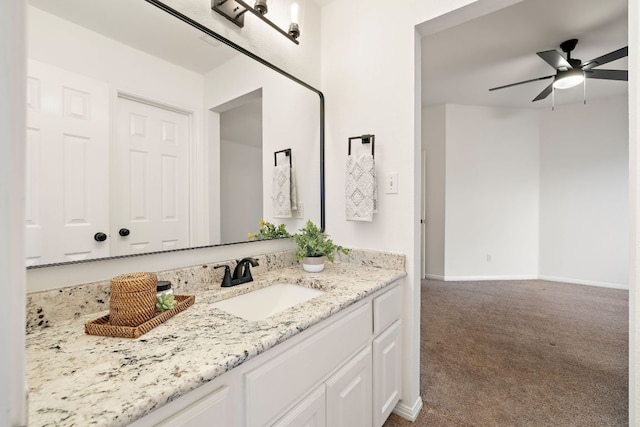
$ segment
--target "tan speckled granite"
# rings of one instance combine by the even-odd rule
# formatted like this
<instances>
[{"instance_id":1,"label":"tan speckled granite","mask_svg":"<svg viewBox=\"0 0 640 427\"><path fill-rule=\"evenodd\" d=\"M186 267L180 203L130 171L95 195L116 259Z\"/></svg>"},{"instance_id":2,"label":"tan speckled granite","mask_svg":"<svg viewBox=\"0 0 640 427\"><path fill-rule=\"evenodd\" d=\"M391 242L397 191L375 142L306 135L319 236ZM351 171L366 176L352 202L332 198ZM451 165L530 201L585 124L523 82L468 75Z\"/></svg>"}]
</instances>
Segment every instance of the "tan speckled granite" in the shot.
<instances>
[{"instance_id":1,"label":"tan speckled granite","mask_svg":"<svg viewBox=\"0 0 640 427\"><path fill-rule=\"evenodd\" d=\"M109 310L109 280L71 286L59 289L31 293L27 294L27 318L26 327L27 333L42 327L49 327L61 321L78 318L86 314ZM213 263L157 272L158 279L171 281L175 294L196 294L219 287L223 274L223 269L214 269L213 265L228 264L233 270L234 259ZM394 270L405 270L405 255L367 250L352 249L348 255L338 254L336 261L350 264L375 267ZM269 271L290 267L299 264L295 257L295 251L291 250L258 255L254 257L258 259L260 266L251 269L254 275Z\"/></svg>"},{"instance_id":2,"label":"tan speckled granite","mask_svg":"<svg viewBox=\"0 0 640 427\"><path fill-rule=\"evenodd\" d=\"M100 312L109 309L110 281L101 281L57 289L31 293L27 294L27 316L26 329L28 333L39 328L51 326L61 321L78 318L86 314ZM223 269L214 269L213 265L228 264L232 269L235 264L234 260L213 263L157 272L158 280L170 280L175 293L182 294L198 294L204 291L219 287L223 276ZM254 274L292 266L297 264L293 250L255 256L261 265L251 269Z\"/></svg>"}]
</instances>

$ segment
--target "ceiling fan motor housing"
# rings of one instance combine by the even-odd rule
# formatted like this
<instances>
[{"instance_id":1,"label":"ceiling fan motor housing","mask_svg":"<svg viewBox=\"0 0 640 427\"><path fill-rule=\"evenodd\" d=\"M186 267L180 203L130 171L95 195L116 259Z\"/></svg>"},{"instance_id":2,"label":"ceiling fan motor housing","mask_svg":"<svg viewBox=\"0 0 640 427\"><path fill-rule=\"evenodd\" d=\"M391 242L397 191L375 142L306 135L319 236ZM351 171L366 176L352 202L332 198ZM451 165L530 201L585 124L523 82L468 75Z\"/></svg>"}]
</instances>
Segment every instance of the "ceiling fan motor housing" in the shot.
<instances>
[{"instance_id":1,"label":"ceiling fan motor housing","mask_svg":"<svg viewBox=\"0 0 640 427\"><path fill-rule=\"evenodd\" d=\"M574 50L578 42L578 39L570 39L560 44L560 47L565 53L570 54L570 52Z\"/></svg>"}]
</instances>

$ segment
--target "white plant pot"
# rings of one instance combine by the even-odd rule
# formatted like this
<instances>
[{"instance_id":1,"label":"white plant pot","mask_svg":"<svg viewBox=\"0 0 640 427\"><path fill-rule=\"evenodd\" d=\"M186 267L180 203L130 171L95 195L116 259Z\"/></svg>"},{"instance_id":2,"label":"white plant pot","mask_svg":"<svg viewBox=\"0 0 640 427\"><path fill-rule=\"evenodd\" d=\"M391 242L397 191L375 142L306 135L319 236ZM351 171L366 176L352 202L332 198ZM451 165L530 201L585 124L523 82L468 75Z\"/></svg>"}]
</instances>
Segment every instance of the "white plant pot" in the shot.
<instances>
[{"instance_id":1,"label":"white plant pot","mask_svg":"<svg viewBox=\"0 0 640 427\"><path fill-rule=\"evenodd\" d=\"M303 268L306 272L315 273L323 271L325 266L326 257L306 257L302 259L302 264Z\"/></svg>"}]
</instances>

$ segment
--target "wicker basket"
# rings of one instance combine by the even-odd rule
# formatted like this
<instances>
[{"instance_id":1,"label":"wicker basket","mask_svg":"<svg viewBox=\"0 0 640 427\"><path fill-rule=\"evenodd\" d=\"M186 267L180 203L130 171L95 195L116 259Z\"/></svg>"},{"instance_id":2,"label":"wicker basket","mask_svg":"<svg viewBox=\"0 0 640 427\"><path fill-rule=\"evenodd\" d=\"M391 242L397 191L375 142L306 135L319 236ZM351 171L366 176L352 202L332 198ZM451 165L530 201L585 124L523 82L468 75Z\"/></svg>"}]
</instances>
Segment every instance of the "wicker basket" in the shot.
<instances>
[{"instance_id":1,"label":"wicker basket","mask_svg":"<svg viewBox=\"0 0 640 427\"><path fill-rule=\"evenodd\" d=\"M194 304L195 300L195 295L174 295L178 303L173 309L160 313L156 312L156 315L150 320L134 327L130 326L119 326L111 324L109 315L104 316L89 322L85 323L85 330L86 334L103 336L129 338L137 338Z\"/></svg>"},{"instance_id":2,"label":"wicker basket","mask_svg":"<svg viewBox=\"0 0 640 427\"><path fill-rule=\"evenodd\" d=\"M151 319L155 314L155 308L157 288L157 276L153 273L136 272L117 276L111 279L110 288L111 293L110 300L110 312L109 317L111 325L128 326L137 326Z\"/></svg>"}]
</instances>

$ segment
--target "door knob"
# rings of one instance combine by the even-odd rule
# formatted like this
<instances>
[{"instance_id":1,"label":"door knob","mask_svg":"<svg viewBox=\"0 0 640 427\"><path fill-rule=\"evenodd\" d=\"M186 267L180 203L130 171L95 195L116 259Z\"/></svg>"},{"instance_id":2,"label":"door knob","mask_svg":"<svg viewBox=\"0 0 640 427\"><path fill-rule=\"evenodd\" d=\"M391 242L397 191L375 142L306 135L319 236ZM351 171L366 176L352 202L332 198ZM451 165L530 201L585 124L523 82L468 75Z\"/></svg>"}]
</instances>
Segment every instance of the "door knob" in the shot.
<instances>
[{"instance_id":1,"label":"door knob","mask_svg":"<svg viewBox=\"0 0 640 427\"><path fill-rule=\"evenodd\" d=\"M99 232L94 235L94 240L100 242L107 240L107 236L106 234L102 232Z\"/></svg>"},{"instance_id":2,"label":"door knob","mask_svg":"<svg viewBox=\"0 0 640 427\"><path fill-rule=\"evenodd\" d=\"M129 235L130 234L130 230L126 228L121 228L119 231L119 235L123 237L125 237Z\"/></svg>"}]
</instances>

